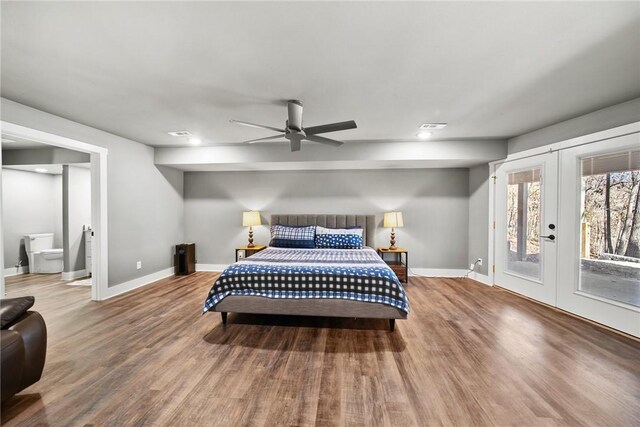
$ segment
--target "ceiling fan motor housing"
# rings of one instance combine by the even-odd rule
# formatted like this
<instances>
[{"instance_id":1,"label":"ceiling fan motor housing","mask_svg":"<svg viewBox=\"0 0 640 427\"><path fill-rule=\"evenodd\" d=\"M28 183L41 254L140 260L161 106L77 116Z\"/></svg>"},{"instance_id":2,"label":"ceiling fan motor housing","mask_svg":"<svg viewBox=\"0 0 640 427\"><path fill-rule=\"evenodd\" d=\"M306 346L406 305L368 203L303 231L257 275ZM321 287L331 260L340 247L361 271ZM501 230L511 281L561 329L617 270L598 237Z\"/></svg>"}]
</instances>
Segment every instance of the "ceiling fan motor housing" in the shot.
<instances>
[{"instance_id":1,"label":"ceiling fan motor housing","mask_svg":"<svg viewBox=\"0 0 640 427\"><path fill-rule=\"evenodd\" d=\"M289 140L297 138L303 139L306 138L306 134L303 129L299 131L291 128L287 128L285 131L285 138Z\"/></svg>"}]
</instances>

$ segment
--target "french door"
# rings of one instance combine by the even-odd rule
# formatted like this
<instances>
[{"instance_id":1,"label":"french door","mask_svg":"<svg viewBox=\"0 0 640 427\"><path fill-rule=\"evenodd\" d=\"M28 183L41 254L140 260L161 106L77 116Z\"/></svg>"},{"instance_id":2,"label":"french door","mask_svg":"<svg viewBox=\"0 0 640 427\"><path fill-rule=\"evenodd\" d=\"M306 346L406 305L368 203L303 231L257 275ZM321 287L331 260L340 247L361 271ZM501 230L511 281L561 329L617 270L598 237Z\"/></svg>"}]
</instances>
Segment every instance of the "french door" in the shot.
<instances>
[{"instance_id":1,"label":"french door","mask_svg":"<svg viewBox=\"0 0 640 427\"><path fill-rule=\"evenodd\" d=\"M495 168L494 242L495 284L515 292L633 335L640 336L640 134L636 133L502 163Z\"/></svg>"},{"instance_id":2,"label":"french door","mask_svg":"<svg viewBox=\"0 0 640 427\"><path fill-rule=\"evenodd\" d=\"M556 293L557 240L558 235L557 222L557 152L501 163L496 170L495 217L495 283L502 287L545 303L555 305Z\"/></svg>"},{"instance_id":3,"label":"french door","mask_svg":"<svg viewBox=\"0 0 640 427\"><path fill-rule=\"evenodd\" d=\"M557 307L633 335L640 336L640 194L640 134L636 133L563 150L560 155L560 227L563 237L557 240L561 268L558 273Z\"/></svg>"}]
</instances>

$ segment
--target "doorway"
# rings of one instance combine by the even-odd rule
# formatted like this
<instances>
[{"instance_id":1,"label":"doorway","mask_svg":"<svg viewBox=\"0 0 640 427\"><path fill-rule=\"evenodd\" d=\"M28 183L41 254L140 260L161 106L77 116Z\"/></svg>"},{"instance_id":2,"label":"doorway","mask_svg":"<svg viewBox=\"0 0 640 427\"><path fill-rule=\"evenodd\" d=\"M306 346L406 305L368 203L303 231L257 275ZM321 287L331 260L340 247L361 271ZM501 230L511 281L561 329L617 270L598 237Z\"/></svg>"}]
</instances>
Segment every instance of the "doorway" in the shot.
<instances>
[{"instance_id":1,"label":"doorway","mask_svg":"<svg viewBox=\"0 0 640 427\"><path fill-rule=\"evenodd\" d=\"M557 246L556 235L557 213L557 153L549 153L538 156L502 163L496 169L496 214L496 283L508 289L548 304L554 304L556 296L556 274Z\"/></svg>"},{"instance_id":2,"label":"doorway","mask_svg":"<svg viewBox=\"0 0 640 427\"><path fill-rule=\"evenodd\" d=\"M601 140L578 144L499 163L494 165L494 284L512 291L635 336L640 335L640 133L632 133Z\"/></svg>"},{"instance_id":3,"label":"doorway","mask_svg":"<svg viewBox=\"0 0 640 427\"><path fill-rule=\"evenodd\" d=\"M91 223L93 234L90 245L90 250L92 258L91 300L101 300L105 294L108 286L107 254L107 180L106 171L108 150L105 148L10 123L2 121L1 128L3 138L32 141L38 143L67 149L88 154L91 167ZM0 259L0 295L4 297L5 293L5 283L4 274L5 268L3 255ZM0 247L4 247L4 237L2 232L0 236ZM0 173L0 185L2 178Z\"/></svg>"}]
</instances>

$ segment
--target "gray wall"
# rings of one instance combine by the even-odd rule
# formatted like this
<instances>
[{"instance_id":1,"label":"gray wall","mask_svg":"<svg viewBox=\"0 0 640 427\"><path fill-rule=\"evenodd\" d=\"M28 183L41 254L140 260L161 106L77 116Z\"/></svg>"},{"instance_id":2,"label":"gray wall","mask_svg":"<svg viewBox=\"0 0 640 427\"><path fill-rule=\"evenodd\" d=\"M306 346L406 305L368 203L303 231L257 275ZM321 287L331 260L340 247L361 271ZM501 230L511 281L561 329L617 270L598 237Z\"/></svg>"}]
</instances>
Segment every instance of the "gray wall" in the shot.
<instances>
[{"instance_id":1,"label":"gray wall","mask_svg":"<svg viewBox=\"0 0 640 427\"><path fill-rule=\"evenodd\" d=\"M588 134L640 121L640 97L629 101L599 110L568 120L528 133L509 139L508 144L508 153L510 154Z\"/></svg>"},{"instance_id":2,"label":"gray wall","mask_svg":"<svg viewBox=\"0 0 640 427\"><path fill-rule=\"evenodd\" d=\"M91 224L91 170L85 168L63 165L63 186L62 190L63 194L63 225L64 233L63 237L64 259L64 272L71 272L85 269L84 227Z\"/></svg>"},{"instance_id":3,"label":"gray wall","mask_svg":"<svg viewBox=\"0 0 640 427\"><path fill-rule=\"evenodd\" d=\"M61 181L52 175L3 168L2 175L2 194L3 198L2 211L2 223L4 243L4 268L12 268L17 264L18 259L22 259L22 265L28 265L28 259L25 251L23 238L24 234L54 232L62 227L54 223L62 217L55 212L61 205L62 191L60 185Z\"/></svg>"},{"instance_id":4,"label":"gray wall","mask_svg":"<svg viewBox=\"0 0 640 427\"><path fill-rule=\"evenodd\" d=\"M154 164L154 151L151 147L10 101L2 97L1 104L1 118L5 121L104 147L109 150L107 173L108 194L109 260L109 286L113 286L173 266L173 246L183 240L183 173L177 170L157 168ZM142 270L135 269L137 260L142 261Z\"/></svg>"},{"instance_id":5,"label":"gray wall","mask_svg":"<svg viewBox=\"0 0 640 427\"><path fill-rule=\"evenodd\" d=\"M241 213L246 210L260 210L265 223L273 213L314 213L377 214L379 224L376 244L382 247L389 244L389 230L381 227L383 211L402 210L406 227L396 230L397 244L410 250L410 266L414 268L466 268L468 246L468 193L469 175L467 169L409 169L405 170L236 172L185 172L185 241L195 242L198 263L213 264L228 264L234 261L234 247L246 244L248 230L241 225ZM268 225L254 227L256 244L266 244L269 240Z\"/></svg>"},{"instance_id":6,"label":"gray wall","mask_svg":"<svg viewBox=\"0 0 640 427\"><path fill-rule=\"evenodd\" d=\"M483 258L483 265L476 268L477 272L486 275L488 274L488 245L489 231L488 227L489 219L489 199L490 169L488 164L474 167L469 169L469 235L468 258L468 265L474 262L479 258Z\"/></svg>"},{"instance_id":7,"label":"gray wall","mask_svg":"<svg viewBox=\"0 0 640 427\"><path fill-rule=\"evenodd\" d=\"M54 248L63 248L63 204L62 190L63 192L62 183L62 174L53 176L55 191L57 192L54 198Z\"/></svg>"}]
</instances>

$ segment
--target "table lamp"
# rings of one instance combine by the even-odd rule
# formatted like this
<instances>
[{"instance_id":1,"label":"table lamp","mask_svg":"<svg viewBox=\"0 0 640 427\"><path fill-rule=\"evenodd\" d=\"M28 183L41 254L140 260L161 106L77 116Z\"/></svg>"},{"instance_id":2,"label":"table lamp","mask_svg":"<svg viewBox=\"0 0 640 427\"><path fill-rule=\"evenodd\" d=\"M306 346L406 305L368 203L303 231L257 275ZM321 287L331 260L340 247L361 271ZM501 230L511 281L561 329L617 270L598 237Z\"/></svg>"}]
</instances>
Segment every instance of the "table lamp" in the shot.
<instances>
[{"instance_id":1,"label":"table lamp","mask_svg":"<svg viewBox=\"0 0 640 427\"><path fill-rule=\"evenodd\" d=\"M390 245L389 250L393 250L397 249L395 245L395 227L404 227L402 212L388 212L384 213L384 217L383 226L386 228L391 228L390 241Z\"/></svg>"},{"instance_id":2,"label":"table lamp","mask_svg":"<svg viewBox=\"0 0 640 427\"><path fill-rule=\"evenodd\" d=\"M251 248L255 246L253 242L253 233L252 226L257 225L261 225L261 221L260 212L256 211L249 211L247 212L243 212L243 227L249 226L249 231L248 242L247 247Z\"/></svg>"}]
</instances>

